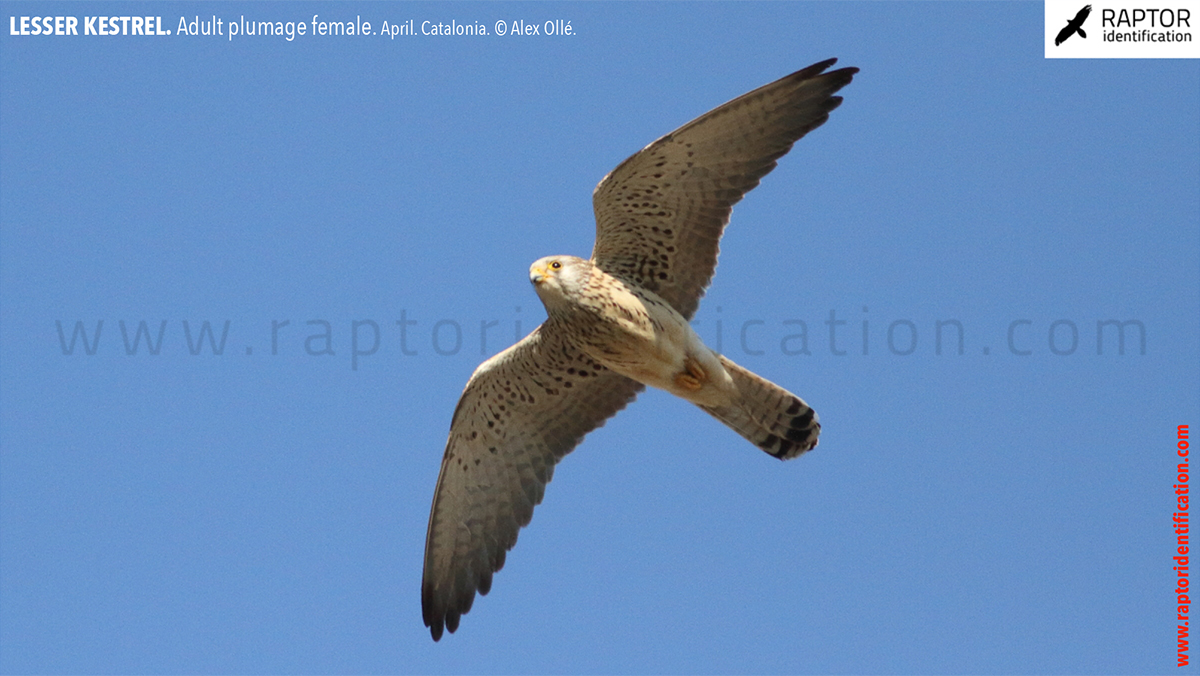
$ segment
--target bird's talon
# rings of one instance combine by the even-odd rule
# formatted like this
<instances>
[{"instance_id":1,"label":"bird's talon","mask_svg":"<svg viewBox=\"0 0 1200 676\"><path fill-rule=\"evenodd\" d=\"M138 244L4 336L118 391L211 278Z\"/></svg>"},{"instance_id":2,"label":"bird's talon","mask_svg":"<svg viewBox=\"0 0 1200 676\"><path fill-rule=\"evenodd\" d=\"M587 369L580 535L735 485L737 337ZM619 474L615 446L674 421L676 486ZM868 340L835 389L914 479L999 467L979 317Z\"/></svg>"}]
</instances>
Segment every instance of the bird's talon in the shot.
<instances>
[{"instance_id":1,"label":"bird's talon","mask_svg":"<svg viewBox=\"0 0 1200 676\"><path fill-rule=\"evenodd\" d=\"M698 362L690 356L685 358L684 367L685 370L675 376L675 384L682 389L690 391L697 391L701 389L708 380L708 374Z\"/></svg>"}]
</instances>

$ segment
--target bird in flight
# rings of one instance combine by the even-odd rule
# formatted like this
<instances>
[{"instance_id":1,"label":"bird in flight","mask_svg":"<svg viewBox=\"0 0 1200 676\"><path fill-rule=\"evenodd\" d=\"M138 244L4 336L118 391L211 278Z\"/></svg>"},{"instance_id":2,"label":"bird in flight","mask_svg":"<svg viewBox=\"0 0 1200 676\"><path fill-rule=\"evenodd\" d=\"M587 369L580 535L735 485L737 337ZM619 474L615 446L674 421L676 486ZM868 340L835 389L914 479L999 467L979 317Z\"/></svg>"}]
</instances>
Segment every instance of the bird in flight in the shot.
<instances>
[{"instance_id":1,"label":"bird in flight","mask_svg":"<svg viewBox=\"0 0 1200 676\"><path fill-rule=\"evenodd\" d=\"M1068 23L1057 35L1055 39L1055 45L1058 46L1077 32L1081 37L1086 39L1087 35L1081 27L1091 13L1092 7L1090 4L1083 7Z\"/></svg>"},{"instance_id":2,"label":"bird in flight","mask_svg":"<svg viewBox=\"0 0 1200 676\"><path fill-rule=\"evenodd\" d=\"M851 81L857 67L827 71L837 60L828 59L756 89L697 118L632 155L601 180L593 194L597 238L590 260L566 255L543 257L530 267L530 279L547 312L547 321L519 342L480 365L469 379L455 410L433 500L427 535L422 586L423 619L436 642L446 629L453 633L478 594L487 594L521 528L529 523L557 464L588 433L631 402L647 384L689 400L774 457L788 460L816 447L820 426L816 413L800 398L706 347L689 324L717 265L718 243L733 208L801 137L823 124L843 99L833 95Z\"/></svg>"}]
</instances>

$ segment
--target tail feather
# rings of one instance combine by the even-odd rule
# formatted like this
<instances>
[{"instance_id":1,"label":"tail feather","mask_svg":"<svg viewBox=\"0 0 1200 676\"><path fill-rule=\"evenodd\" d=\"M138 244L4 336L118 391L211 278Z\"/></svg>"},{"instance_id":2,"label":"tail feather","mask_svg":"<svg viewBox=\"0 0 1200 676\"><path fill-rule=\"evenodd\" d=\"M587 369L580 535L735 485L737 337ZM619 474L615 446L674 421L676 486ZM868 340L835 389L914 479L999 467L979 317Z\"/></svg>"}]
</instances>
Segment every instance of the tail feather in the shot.
<instances>
[{"instance_id":1,"label":"tail feather","mask_svg":"<svg viewBox=\"0 0 1200 676\"><path fill-rule=\"evenodd\" d=\"M784 460L796 457L817 446L820 427L817 414L803 400L779 386L747 370L720 355L721 363L732 378L741 395L740 401L727 405L714 407L700 406L706 411L772 456Z\"/></svg>"}]
</instances>

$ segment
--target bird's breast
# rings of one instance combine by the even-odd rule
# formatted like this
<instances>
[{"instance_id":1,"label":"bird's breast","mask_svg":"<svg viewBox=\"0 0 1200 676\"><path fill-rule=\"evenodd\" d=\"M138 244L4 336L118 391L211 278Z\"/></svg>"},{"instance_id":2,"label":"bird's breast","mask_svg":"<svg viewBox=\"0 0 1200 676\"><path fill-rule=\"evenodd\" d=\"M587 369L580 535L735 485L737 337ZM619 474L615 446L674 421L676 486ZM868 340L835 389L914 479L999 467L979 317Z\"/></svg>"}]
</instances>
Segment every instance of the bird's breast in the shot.
<instances>
[{"instance_id":1,"label":"bird's breast","mask_svg":"<svg viewBox=\"0 0 1200 676\"><path fill-rule=\"evenodd\" d=\"M679 370L686 354L691 350L694 334L685 319L667 302L652 292L636 287L610 275L601 273L593 276L580 298L578 310L568 321L582 348L592 357L610 369L644 383L656 386Z\"/></svg>"}]
</instances>

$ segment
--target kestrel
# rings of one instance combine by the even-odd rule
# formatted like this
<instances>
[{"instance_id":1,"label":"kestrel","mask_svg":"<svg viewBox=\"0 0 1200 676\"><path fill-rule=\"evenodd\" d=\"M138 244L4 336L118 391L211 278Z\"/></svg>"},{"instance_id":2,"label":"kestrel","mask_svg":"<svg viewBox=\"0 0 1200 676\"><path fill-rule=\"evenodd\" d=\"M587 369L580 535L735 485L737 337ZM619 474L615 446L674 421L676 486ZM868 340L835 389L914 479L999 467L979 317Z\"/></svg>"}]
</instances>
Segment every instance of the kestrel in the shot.
<instances>
[{"instance_id":1,"label":"kestrel","mask_svg":"<svg viewBox=\"0 0 1200 676\"><path fill-rule=\"evenodd\" d=\"M521 528L529 523L557 464L590 431L628 404L648 384L694 403L772 456L789 460L815 447L820 429L817 415L803 400L706 347L688 323L716 268L719 240L734 205L766 175L799 138L824 123L842 99L834 94L851 81L857 67L824 72L837 61L830 58L736 98L661 138L621 163L598 184L593 195L597 237L590 261L568 255L541 258L530 267L530 279L549 318L523 340L481 364L468 381L454 413L432 505L425 552L422 600L424 621L436 642L446 629L454 633L477 593L487 594Z\"/></svg>"}]
</instances>

